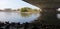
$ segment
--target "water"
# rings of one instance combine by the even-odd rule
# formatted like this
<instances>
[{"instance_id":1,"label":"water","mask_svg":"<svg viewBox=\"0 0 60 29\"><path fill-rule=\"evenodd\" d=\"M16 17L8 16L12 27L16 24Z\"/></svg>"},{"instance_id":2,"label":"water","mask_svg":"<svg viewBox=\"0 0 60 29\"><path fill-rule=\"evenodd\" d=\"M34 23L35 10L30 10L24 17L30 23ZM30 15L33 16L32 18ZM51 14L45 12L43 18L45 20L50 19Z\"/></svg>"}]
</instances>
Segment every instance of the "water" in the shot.
<instances>
[{"instance_id":1,"label":"water","mask_svg":"<svg viewBox=\"0 0 60 29\"><path fill-rule=\"evenodd\" d=\"M13 22L18 23L18 22L22 23L34 21L38 16L39 18L39 13L26 13L14 12L0 12L0 21L3 22L11 22L9 23Z\"/></svg>"},{"instance_id":2,"label":"water","mask_svg":"<svg viewBox=\"0 0 60 29\"><path fill-rule=\"evenodd\" d=\"M60 14L57 14L57 18L60 19Z\"/></svg>"}]
</instances>

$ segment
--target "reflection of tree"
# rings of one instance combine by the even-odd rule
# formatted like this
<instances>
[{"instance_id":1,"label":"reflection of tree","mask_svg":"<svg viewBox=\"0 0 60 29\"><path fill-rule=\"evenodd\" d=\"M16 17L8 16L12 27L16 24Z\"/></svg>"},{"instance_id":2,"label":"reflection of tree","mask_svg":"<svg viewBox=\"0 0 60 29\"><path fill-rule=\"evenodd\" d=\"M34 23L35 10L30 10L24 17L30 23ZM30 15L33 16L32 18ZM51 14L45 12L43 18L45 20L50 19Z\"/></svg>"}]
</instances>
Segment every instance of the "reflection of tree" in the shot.
<instances>
[{"instance_id":1,"label":"reflection of tree","mask_svg":"<svg viewBox=\"0 0 60 29\"><path fill-rule=\"evenodd\" d=\"M33 13L21 13L21 16L24 17L28 17Z\"/></svg>"}]
</instances>

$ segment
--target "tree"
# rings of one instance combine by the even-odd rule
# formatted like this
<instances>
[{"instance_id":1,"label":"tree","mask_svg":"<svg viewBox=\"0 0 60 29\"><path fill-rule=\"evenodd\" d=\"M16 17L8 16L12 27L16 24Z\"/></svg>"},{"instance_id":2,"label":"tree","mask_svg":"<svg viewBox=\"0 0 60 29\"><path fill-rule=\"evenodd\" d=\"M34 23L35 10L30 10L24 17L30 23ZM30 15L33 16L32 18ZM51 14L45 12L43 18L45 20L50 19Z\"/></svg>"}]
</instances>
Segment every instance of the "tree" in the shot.
<instances>
[{"instance_id":1,"label":"tree","mask_svg":"<svg viewBox=\"0 0 60 29\"><path fill-rule=\"evenodd\" d=\"M23 9L22 7L20 11L23 12L29 12L29 10L33 10L32 9L28 7L24 7Z\"/></svg>"}]
</instances>

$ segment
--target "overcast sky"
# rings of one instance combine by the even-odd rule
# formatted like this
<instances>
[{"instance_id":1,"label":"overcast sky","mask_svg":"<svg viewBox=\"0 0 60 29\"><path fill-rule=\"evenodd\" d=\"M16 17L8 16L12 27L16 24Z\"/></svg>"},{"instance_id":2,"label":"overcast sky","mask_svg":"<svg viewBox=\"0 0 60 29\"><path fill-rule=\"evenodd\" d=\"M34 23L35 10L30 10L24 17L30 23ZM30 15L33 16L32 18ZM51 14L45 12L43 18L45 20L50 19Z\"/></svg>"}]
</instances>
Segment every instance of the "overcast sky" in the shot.
<instances>
[{"instance_id":1,"label":"overcast sky","mask_svg":"<svg viewBox=\"0 0 60 29\"><path fill-rule=\"evenodd\" d=\"M0 9L9 8L15 9L25 7L29 7L34 9L35 8L39 9L37 8L39 7L36 7L23 1L21 0L0 0Z\"/></svg>"}]
</instances>

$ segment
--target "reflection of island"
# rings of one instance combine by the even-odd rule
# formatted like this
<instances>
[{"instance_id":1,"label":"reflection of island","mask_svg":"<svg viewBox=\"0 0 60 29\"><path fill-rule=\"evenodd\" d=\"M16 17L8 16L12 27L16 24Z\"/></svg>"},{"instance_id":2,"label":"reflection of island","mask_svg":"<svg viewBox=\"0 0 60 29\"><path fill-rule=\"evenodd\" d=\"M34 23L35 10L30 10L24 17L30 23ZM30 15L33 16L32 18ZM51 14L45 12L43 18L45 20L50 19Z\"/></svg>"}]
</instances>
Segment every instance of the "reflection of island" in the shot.
<instances>
[{"instance_id":1,"label":"reflection of island","mask_svg":"<svg viewBox=\"0 0 60 29\"><path fill-rule=\"evenodd\" d=\"M21 16L24 17L28 17L33 13L21 13Z\"/></svg>"}]
</instances>

